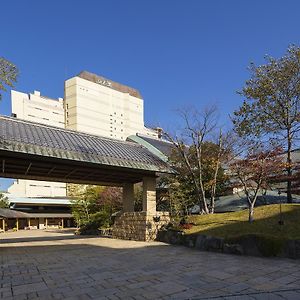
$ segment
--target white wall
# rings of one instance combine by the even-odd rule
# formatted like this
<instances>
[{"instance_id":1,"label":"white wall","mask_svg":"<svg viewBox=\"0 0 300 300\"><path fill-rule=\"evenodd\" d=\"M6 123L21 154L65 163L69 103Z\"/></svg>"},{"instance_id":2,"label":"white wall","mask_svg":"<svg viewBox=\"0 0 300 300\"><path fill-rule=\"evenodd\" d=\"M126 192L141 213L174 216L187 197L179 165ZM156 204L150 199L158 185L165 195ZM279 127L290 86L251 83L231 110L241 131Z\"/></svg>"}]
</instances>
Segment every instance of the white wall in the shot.
<instances>
[{"instance_id":1,"label":"white wall","mask_svg":"<svg viewBox=\"0 0 300 300\"><path fill-rule=\"evenodd\" d=\"M65 126L64 114L63 101L61 98L57 100L41 96L36 90L34 93L27 94L11 90L12 109L12 113L16 115L17 118L40 123L64 128Z\"/></svg>"},{"instance_id":2,"label":"white wall","mask_svg":"<svg viewBox=\"0 0 300 300\"><path fill-rule=\"evenodd\" d=\"M124 140L130 135L138 133L150 134L149 130L146 130L144 126L144 113L143 100L126 93L121 92L106 86L78 77L73 77L65 82L65 100L66 126L67 128L98 135L117 139Z\"/></svg>"},{"instance_id":3,"label":"white wall","mask_svg":"<svg viewBox=\"0 0 300 300\"><path fill-rule=\"evenodd\" d=\"M66 195L66 183L56 182L37 181L33 180L24 180L20 179L15 181L14 181L13 185L12 185L8 188L8 192L13 195L17 197L65 197Z\"/></svg>"},{"instance_id":4,"label":"white wall","mask_svg":"<svg viewBox=\"0 0 300 300\"><path fill-rule=\"evenodd\" d=\"M12 109L12 113L16 115L17 118L63 128L65 127L63 99L59 98L57 100L41 96L39 92L35 91L34 93L27 94L11 90ZM16 196L25 197L66 197L66 183L41 181L25 180L17 180L8 188L8 192Z\"/></svg>"}]
</instances>

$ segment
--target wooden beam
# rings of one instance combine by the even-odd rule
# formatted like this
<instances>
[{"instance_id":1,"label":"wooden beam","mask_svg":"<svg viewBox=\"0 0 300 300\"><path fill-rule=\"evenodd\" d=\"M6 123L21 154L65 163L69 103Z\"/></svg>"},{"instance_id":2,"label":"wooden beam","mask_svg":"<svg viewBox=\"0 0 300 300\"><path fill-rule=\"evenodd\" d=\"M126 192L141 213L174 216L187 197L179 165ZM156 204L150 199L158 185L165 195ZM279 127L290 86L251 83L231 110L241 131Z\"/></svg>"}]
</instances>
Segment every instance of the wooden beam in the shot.
<instances>
[{"instance_id":1,"label":"wooden beam","mask_svg":"<svg viewBox=\"0 0 300 300\"><path fill-rule=\"evenodd\" d=\"M74 169L71 171L67 174L66 174L64 178L67 178L71 175L77 171L77 169Z\"/></svg>"},{"instance_id":2,"label":"wooden beam","mask_svg":"<svg viewBox=\"0 0 300 300\"><path fill-rule=\"evenodd\" d=\"M32 163L30 163L27 168L25 174L26 175L27 175L32 165Z\"/></svg>"},{"instance_id":3,"label":"wooden beam","mask_svg":"<svg viewBox=\"0 0 300 300\"><path fill-rule=\"evenodd\" d=\"M91 176L96 174L97 172L98 171L94 171L82 177L82 179L85 179Z\"/></svg>"},{"instance_id":4,"label":"wooden beam","mask_svg":"<svg viewBox=\"0 0 300 300\"><path fill-rule=\"evenodd\" d=\"M0 176L4 178L22 179L39 180L44 181L61 182L68 183L89 184L99 185L108 186L117 186L122 187L125 181L117 180L119 181L104 181L100 179L102 178L96 179L86 180L70 178L65 178L67 179L57 177L30 175L26 175L18 173L10 173L5 172L5 173ZM132 182L136 183L141 181L142 180L131 181L133 180L127 182Z\"/></svg>"},{"instance_id":5,"label":"wooden beam","mask_svg":"<svg viewBox=\"0 0 300 300\"><path fill-rule=\"evenodd\" d=\"M49 175L57 168L55 166L53 167L48 171L47 175Z\"/></svg>"},{"instance_id":6,"label":"wooden beam","mask_svg":"<svg viewBox=\"0 0 300 300\"><path fill-rule=\"evenodd\" d=\"M6 165L8 160L12 161L11 162L20 166L23 165L24 167L29 159L33 163L35 167L38 165L42 167L44 166L49 172L49 168L55 167L61 169L68 169L76 167L78 169L82 169L86 172L88 169L92 172L95 170L109 171L124 172L131 174L135 173L142 174L144 177L147 173L150 175L156 171L141 169L134 167L133 168L124 166L113 166L89 162L58 158L51 158L46 156L42 157L38 155L30 154L18 153L11 151L5 151L0 149L0 156L6 159Z\"/></svg>"}]
</instances>

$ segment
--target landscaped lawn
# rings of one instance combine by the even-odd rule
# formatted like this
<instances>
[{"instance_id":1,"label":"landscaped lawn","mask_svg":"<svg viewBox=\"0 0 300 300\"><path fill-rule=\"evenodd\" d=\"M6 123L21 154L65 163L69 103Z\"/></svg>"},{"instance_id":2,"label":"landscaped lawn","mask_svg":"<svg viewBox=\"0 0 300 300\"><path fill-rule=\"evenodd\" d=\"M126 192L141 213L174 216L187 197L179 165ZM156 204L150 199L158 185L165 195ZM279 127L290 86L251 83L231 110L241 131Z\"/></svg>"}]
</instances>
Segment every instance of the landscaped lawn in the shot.
<instances>
[{"instance_id":1,"label":"landscaped lawn","mask_svg":"<svg viewBox=\"0 0 300 300\"><path fill-rule=\"evenodd\" d=\"M186 234L194 234L194 233L218 237L229 238L247 235L250 234L260 235L284 239L300 239L300 204L282 204L282 214L284 225L279 225L278 222L280 219L280 208L279 204L274 205L269 205L257 207L254 214L255 221L252 223L248 223L248 210L238 211L240 212L222 213L210 215L195 215L188 218L189 222L196 224L191 229L185 230Z\"/></svg>"}]
</instances>

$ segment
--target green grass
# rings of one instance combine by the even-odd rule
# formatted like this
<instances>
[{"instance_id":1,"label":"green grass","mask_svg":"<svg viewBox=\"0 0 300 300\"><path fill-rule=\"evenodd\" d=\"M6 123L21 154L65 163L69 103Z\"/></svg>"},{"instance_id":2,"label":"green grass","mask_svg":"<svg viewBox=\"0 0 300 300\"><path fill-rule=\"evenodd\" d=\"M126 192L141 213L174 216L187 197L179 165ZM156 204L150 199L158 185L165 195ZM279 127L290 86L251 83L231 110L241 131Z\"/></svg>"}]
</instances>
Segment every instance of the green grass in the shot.
<instances>
[{"instance_id":1,"label":"green grass","mask_svg":"<svg viewBox=\"0 0 300 300\"><path fill-rule=\"evenodd\" d=\"M284 239L300 239L300 204L282 204L282 214L284 223L281 227L278 223L279 219L279 213L280 209L278 204L274 205L268 205L255 208L254 215L255 222L251 223L248 222L248 210L245 210L237 212L208 215L200 215L190 216L188 220L196 225L191 228L190 230L185 230L186 234L201 234L230 239L231 238L247 235L256 235L276 238L281 240Z\"/></svg>"}]
</instances>

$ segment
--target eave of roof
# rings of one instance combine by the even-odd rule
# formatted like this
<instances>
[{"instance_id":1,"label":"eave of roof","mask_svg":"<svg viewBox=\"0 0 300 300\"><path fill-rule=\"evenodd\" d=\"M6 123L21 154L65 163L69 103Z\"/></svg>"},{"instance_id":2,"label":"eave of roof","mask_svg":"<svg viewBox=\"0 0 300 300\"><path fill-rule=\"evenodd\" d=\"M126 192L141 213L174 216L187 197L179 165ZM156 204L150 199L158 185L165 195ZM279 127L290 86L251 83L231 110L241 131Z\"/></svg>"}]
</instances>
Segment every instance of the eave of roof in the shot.
<instances>
[{"instance_id":1,"label":"eave of roof","mask_svg":"<svg viewBox=\"0 0 300 300\"><path fill-rule=\"evenodd\" d=\"M0 218L28 218L29 216L29 214L23 212L11 210L11 209L0 208Z\"/></svg>"},{"instance_id":2,"label":"eave of roof","mask_svg":"<svg viewBox=\"0 0 300 300\"><path fill-rule=\"evenodd\" d=\"M153 154L144 147L131 142L121 141L84 133L41 124L4 116L0 116L0 150L33 155L83 162L106 166L137 170L165 173L174 173L169 165Z\"/></svg>"},{"instance_id":3,"label":"eave of roof","mask_svg":"<svg viewBox=\"0 0 300 300\"><path fill-rule=\"evenodd\" d=\"M73 218L72 214L68 213L27 213L28 217L31 218Z\"/></svg>"},{"instance_id":4,"label":"eave of roof","mask_svg":"<svg viewBox=\"0 0 300 300\"><path fill-rule=\"evenodd\" d=\"M132 141L140 145L145 147L152 153L157 156L166 163L168 161L168 157L159 149L141 137L137 135L132 135L127 138L128 141Z\"/></svg>"}]
</instances>

